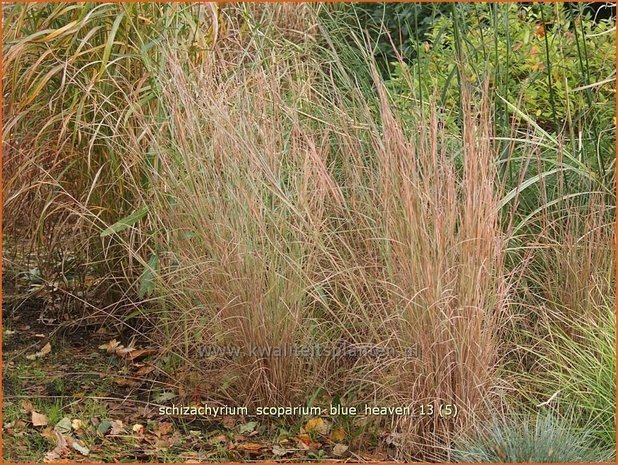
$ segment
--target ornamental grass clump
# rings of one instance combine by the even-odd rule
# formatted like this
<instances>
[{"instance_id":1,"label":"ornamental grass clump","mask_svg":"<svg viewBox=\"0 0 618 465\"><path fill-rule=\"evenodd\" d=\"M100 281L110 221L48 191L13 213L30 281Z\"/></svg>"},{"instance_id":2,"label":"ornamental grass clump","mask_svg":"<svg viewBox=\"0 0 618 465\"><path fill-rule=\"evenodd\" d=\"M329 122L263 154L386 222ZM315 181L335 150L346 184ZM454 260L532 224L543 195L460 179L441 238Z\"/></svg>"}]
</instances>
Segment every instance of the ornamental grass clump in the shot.
<instances>
[{"instance_id":1,"label":"ornamental grass clump","mask_svg":"<svg viewBox=\"0 0 618 465\"><path fill-rule=\"evenodd\" d=\"M607 448L595 444L594 435L585 429L581 429L564 419L557 418L546 412L534 417L527 415L517 415L507 418L495 419L484 426L477 426L478 432L460 440L452 455L452 459L457 462L487 462L562 463L613 462L615 458L615 449Z\"/></svg>"},{"instance_id":2,"label":"ornamental grass clump","mask_svg":"<svg viewBox=\"0 0 618 465\"><path fill-rule=\"evenodd\" d=\"M440 108L410 107L419 130L412 132L404 126L375 72L375 93L368 95L353 85L346 94L333 85L320 63L276 54L250 68L216 68L208 63L186 70L181 57L172 50L162 82L169 133L157 138L155 183L149 203L150 219L156 221L153 249L159 258L157 277L163 308L157 331L160 343L176 355L180 372L198 372L191 379L202 394L213 400L227 399L244 405L293 404L321 395L354 404L405 406L415 412L415 418L396 418L392 426L402 438L398 451L401 458L426 457L445 445L451 433L466 424L466 415L442 419L437 412L443 405L457 406L461 412L486 408L500 357L499 333L508 315L508 280L504 267L505 239L499 224L499 187L496 179L487 101L476 107L467 96L463 141L445 133L439 123ZM292 345L346 348L342 356L282 357L259 351ZM238 347L237 355L217 354L203 359L200 346ZM418 421L419 405L437 411ZM385 358L362 352L362 348L384 349ZM446 150L459 144L459 154Z\"/></svg>"}]
</instances>

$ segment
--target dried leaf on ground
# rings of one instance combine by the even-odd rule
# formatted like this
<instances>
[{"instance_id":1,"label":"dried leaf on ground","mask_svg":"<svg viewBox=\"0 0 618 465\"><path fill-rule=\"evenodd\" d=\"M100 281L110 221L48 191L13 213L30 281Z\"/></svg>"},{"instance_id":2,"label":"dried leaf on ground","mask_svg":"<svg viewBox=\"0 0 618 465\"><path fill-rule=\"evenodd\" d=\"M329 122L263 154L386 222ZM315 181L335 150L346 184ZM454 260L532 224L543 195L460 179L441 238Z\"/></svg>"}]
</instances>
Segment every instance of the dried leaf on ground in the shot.
<instances>
[{"instance_id":1,"label":"dried leaf on ground","mask_svg":"<svg viewBox=\"0 0 618 465\"><path fill-rule=\"evenodd\" d=\"M334 445L333 450L333 455L334 455L338 457L343 456L347 451L349 447L349 446L342 444L339 443Z\"/></svg>"},{"instance_id":2,"label":"dried leaf on ground","mask_svg":"<svg viewBox=\"0 0 618 465\"><path fill-rule=\"evenodd\" d=\"M54 427L54 431L56 431L62 434L66 434L71 432L72 428L72 423L70 418L66 417L63 417Z\"/></svg>"},{"instance_id":3,"label":"dried leaf on ground","mask_svg":"<svg viewBox=\"0 0 618 465\"><path fill-rule=\"evenodd\" d=\"M154 432L157 437L168 435L173 431L173 426L171 423L167 422L163 422L159 423L158 427Z\"/></svg>"},{"instance_id":4,"label":"dried leaf on ground","mask_svg":"<svg viewBox=\"0 0 618 465\"><path fill-rule=\"evenodd\" d=\"M321 444L312 441L309 434L304 433L296 436L295 439L297 443L298 448L302 450L317 449L321 448Z\"/></svg>"},{"instance_id":5,"label":"dried leaf on ground","mask_svg":"<svg viewBox=\"0 0 618 465\"><path fill-rule=\"evenodd\" d=\"M70 437L65 437L65 438L72 448L79 452L81 455L88 456L90 453L90 449L87 447L83 445L78 441L74 439L69 436Z\"/></svg>"},{"instance_id":6,"label":"dried leaf on ground","mask_svg":"<svg viewBox=\"0 0 618 465\"><path fill-rule=\"evenodd\" d=\"M338 443L342 441L346 438L346 433L345 429L341 426L340 426L332 430L330 437L330 438L333 442Z\"/></svg>"},{"instance_id":7,"label":"dried leaf on ground","mask_svg":"<svg viewBox=\"0 0 618 465\"><path fill-rule=\"evenodd\" d=\"M174 432L171 436L167 436L156 440L155 444L157 448L166 449L174 446L182 441L182 435L178 432Z\"/></svg>"},{"instance_id":8,"label":"dried leaf on ground","mask_svg":"<svg viewBox=\"0 0 618 465\"><path fill-rule=\"evenodd\" d=\"M123 377L117 377L113 379L114 383L120 386L126 386L131 387L129 386L134 386L139 383L135 380L129 378Z\"/></svg>"},{"instance_id":9,"label":"dried leaf on ground","mask_svg":"<svg viewBox=\"0 0 618 465\"><path fill-rule=\"evenodd\" d=\"M233 429L237 422L237 420L235 417L231 416L224 416L222 420L222 422L223 426L227 429Z\"/></svg>"},{"instance_id":10,"label":"dried leaf on ground","mask_svg":"<svg viewBox=\"0 0 618 465\"><path fill-rule=\"evenodd\" d=\"M17 420L14 425L14 429L20 431L18 430L23 430L27 427L27 423L21 420Z\"/></svg>"},{"instance_id":11,"label":"dried leaf on ground","mask_svg":"<svg viewBox=\"0 0 618 465\"><path fill-rule=\"evenodd\" d=\"M256 443L252 443L248 442L250 443L243 443L239 444L236 448L237 450L247 452L251 454L255 454L260 452L266 448L267 447L262 444Z\"/></svg>"},{"instance_id":12,"label":"dried leaf on ground","mask_svg":"<svg viewBox=\"0 0 618 465\"><path fill-rule=\"evenodd\" d=\"M132 431L137 434L140 435L142 435L144 431L144 426L141 424L134 424L132 428Z\"/></svg>"},{"instance_id":13,"label":"dried leaf on ground","mask_svg":"<svg viewBox=\"0 0 618 465\"><path fill-rule=\"evenodd\" d=\"M48 426L41 431L41 436L49 440L49 441L53 441L55 439L55 435L54 430L50 427Z\"/></svg>"},{"instance_id":14,"label":"dried leaf on ground","mask_svg":"<svg viewBox=\"0 0 618 465\"><path fill-rule=\"evenodd\" d=\"M124 426L122 421L120 420L112 420L111 423L111 428L108 434L112 436L122 434L124 431Z\"/></svg>"},{"instance_id":15,"label":"dried leaf on ground","mask_svg":"<svg viewBox=\"0 0 618 465\"><path fill-rule=\"evenodd\" d=\"M304 427L304 432L309 433L317 433L322 435L326 435L329 433L331 426L329 422L321 418L318 417L309 419Z\"/></svg>"},{"instance_id":16,"label":"dried leaf on ground","mask_svg":"<svg viewBox=\"0 0 618 465\"><path fill-rule=\"evenodd\" d=\"M128 360L135 361L144 358L151 355L157 354L160 351L157 349L137 349L129 352L127 356Z\"/></svg>"},{"instance_id":17,"label":"dried leaf on ground","mask_svg":"<svg viewBox=\"0 0 618 465\"><path fill-rule=\"evenodd\" d=\"M98 348L102 350L105 350L110 353L114 353L116 348L120 345L120 342L115 339L112 339L107 343L99 346Z\"/></svg>"},{"instance_id":18,"label":"dried leaf on ground","mask_svg":"<svg viewBox=\"0 0 618 465\"><path fill-rule=\"evenodd\" d=\"M56 445L53 450L46 453L44 458L44 462L49 462L57 460L68 453L69 451L65 437L59 432L55 431L54 434L56 441Z\"/></svg>"},{"instance_id":19,"label":"dried leaf on ground","mask_svg":"<svg viewBox=\"0 0 618 465\"><path fill-rule=\"evenodd\" d=\"M156 368L155 366L148 364L145 365L140 367L136 370L135 375L136 377L144 376L154 371Z\"/></svg>"},{"instance_id":20,"label":"dried leaf on ground","mask_svg":"<svg viewBox=\"0 0 618 465\"><path fill-rule=\"evenodd\" d=\"M40 426L46 426L48 423L48 419L46 415L42 414L39 413L33 410L32 409L31 415L31 419L33 426L37 427Z\"/></svg>"},{"instance_id":21,"label":"dried leaf on ground","mask_svg":"<svg viewBox=\"0 0 618 465\"><path fill-rule=\"evenodd\" d=\"M300 444L304 444L302 445L307 446L311 443L311 439L308 434L302 433L304 434L300 434L295 437L296 441Z\"/></svg>"},{"instance_id":22,"label":"dried leaf on ground","mask_svg":"<svg viewBox=\"0 0 618 465\"><path fill-rule=\"evenodd\" d=\"M48 354L51 353L52 349L51 344L48 342L42 349L34 354L28 355L27 354L26 359L31 360L35 360L35 359L43 357Z\"/></svg>"},{"instance_id":23,"label":"dried leaf on ground","mask_svg":"<svg viewBox=\"0 0 618 465\"><path fill-rule=\"evenodd\" d=\"M135 348L130 346L126 347L114 338L107 343L99 346L99 349L105 350L109 353L115 354L121 357L125 357L128 354L136 350Z\"/></svg>"},{"instance_id":24,"label":"dried leaf on ground","mask_svg":"<svg viewBox=\"0 0 618 465\"><path fill-rule=\"evenodd\" d=\"M278 457L282 457L294 451L288 450L280 445L276 444L272 446L272 453L276 456Z\"/></svg>"},{"instance_id":25,"label":"dried leaf on ground","mask_svg":"<svg viewBox=\"0 0 618 465\"><path fill-rule=\"evenodd\" d=\"M25 413L29 413L33 411L34 409L32 402L24 399L24 400L21 401L21 406L23 410Z\"/></svg>"}]
</instances>

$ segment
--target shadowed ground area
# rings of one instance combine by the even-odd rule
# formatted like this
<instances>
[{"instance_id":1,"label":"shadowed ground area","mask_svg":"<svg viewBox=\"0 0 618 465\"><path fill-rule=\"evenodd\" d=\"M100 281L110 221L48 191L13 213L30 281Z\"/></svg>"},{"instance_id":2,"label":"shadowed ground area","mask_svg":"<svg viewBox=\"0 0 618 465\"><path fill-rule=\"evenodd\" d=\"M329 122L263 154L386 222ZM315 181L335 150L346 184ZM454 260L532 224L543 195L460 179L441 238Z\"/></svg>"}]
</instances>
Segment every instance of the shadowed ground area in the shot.
<instances>
[{"instance_id":1,"label":"shadowed ground area","mask_svg":"<svg viewBox=\"0 0 618 465\"><path fill-rule=\"evenodd\" d=\"M349 442L349 425L333 426L333 419L301 418L294 424L259 421L249 416L183 416L159 415L159 406L170 405L181 395L172 380L159 374L151 362L159 351L142 346L136 338L130 339L102 317L98 322L90 318L87 325L61 321L63 313L53 298L62 292L39 289L28 296L27 286L21 288L6 280L3 285L3 426L4 460L8 462L63 460L82 462L101 461L178 462L258 460L305 461L320 460L341 461L352 458L356 461L382 461L388 459L388 451L367 447L370 435L357 428L354 444L368 448L363 452L359 447L354 454L340 442ZM75 444L57 442L57 434L72 432ZM197 396L193 396L193 406L203 405ZM126 346L135 349L124 353Z\"/></svg>"}]
</instances>

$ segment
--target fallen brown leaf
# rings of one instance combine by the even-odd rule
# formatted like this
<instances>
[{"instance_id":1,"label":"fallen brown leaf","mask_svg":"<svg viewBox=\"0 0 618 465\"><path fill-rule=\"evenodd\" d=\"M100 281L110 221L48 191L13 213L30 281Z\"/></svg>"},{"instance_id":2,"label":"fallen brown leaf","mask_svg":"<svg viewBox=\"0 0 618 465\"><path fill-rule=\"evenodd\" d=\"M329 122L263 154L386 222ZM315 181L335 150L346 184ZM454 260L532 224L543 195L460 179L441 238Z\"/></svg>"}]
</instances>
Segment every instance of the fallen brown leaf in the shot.
<instances>
[{"instance_id":1,"label":"fallen brown leaf","mask_svg":"<svg viewBox=\"0 0 618 465\"><path fill-rule=\"evenodd\" d=\"M48 423L48 419L46 415L42 414L39 413L33 410L32 409L31 415L31 419L33 426L37 427L40 426L46 426Z\"/></svg>"},{"instance_id":2,"label":"fallen brown leaf","mask_svg":"<svg viewBox=\"0 0 618 465\"><path fill-rule=\"evenodd\" d=\"M157 349L135 349L137 350L133 350L128 353L127 358L131 361L135 361L148 356L153 355L159 352L159 350Z\"/></svg>"},{"instance_id":3,"label":"fallen brown leaf","mask_svg":"<svg viewBox=\"0 0 618 465\"><path fill-rule=\"evenodd\" d=\"M280 457L284 456L289 453L294 452L291 450L289 450L281 446L282 445L274 444L271 450L274 455L278 457Z\"/></svg>"},{"instance_id":4,"label":"fallen brown leaf","mask_svg":"<svg viewBox=\"0 0 618 465\"><path fill-rule=\"evenodd\" d=\"M27 354L26 359L31 360L35 360L35 359L43 357L48 354L51 353L52 349L51 344L48 342L42 349L34 354L28 355Z\"/></svg>"},{"instance_id":5,"label":"fallen brown leaf","mask_svg":"<svg viewBox=\"0 0 618 465\"><path fill-rule=\"evenodd\" d=\"M162 448L166 449L172 447L177 444L183 439L179 432L175 432L170 436L169 436L155 440L155 446L158 448Z\"/></svg>"},{"instance_id":6,"label":"fallen brown leaf","mask_svg":"<svg viewBox=\"0 0 618 465\"><path fill-rule=\"evenodd\" d=\"M141 377L139 376L144 376L154 371L156 368L155 366L147 364L139 368L135 373L136 376Z\"/></svg>"},{"instance_id":7,"label":"fallen brown leaf","mask_svg":"<svg viewBox=\"0 0 618 465\"><path fill-rule=\"evenodd\" d=\"M61 433L54 431L54 435L56 440L56 446L53 450L46 453L44 458L44 462L51 462L59 459L63 456L67 454L69 450L67 446L67 442L65 438Z\"/></svg>"},{"instance_id":8,"label":"fallen brown leaf","mask_svg":"<svg viewBox=\"0 0 618 465\"><path fill-rule=\"evenodd\" d=\"M29 413L33 411L34 408L31 401L25 399L21 401L21 406L23 410L25 413Z\"/></svg>"},{"instance_id":9,"label":"fallen brown leaf","mask_svg":"<svg viewBox=\"0 0 618 465\"><path fill-rule=\"evenodd\" d=\"M98 348L102 350L105 350L110 353L114 353L116 348L120 345L120 342L115 339L112 339L107 343L99 346Z\"/></svg>"},{"instance_id":10,"label":"fallen brown leaf","mask_svg":"<svg viewBox=\"0 0 618 465\"><path fill-rule=\"evenodd\" d=\"M27 427L27 423L22 420L17 420L16 422L15 420L14 429L17 430L22 430L26 428Z\"/></svg>"},{"instance_id":11,"label":"fallen brown leaf","mask_svg":"<svg viewBox=\"0 0 618 465\"><path fill-rule=\"evenodd\" d=\"M139 383L135 380L129 378L121 377L117 377L115 378L114 379L114 383L120 386L133 386Z\"/></svg>"},{"instance_id":12,"label":"fallen brown leaf","mask_svg":"<svg viewBox=\"0 0 618 465\"><path fill-rule=\"evenodd\" d=\"M119 342L115 339L112 340L105 344L99 346L99 349L105 350L109 353L115 354L119 356L124 357L129 353L136 350L135 348L131 347L126 347Z\"/></svg>"},{"instance_id":13,"label":"fallen brown leaf","mask_svg":"<svg viewBox=\"0 0 618 465\"><path fill-rule=\"evenodd\" d=\"M247 452L251 454L256 454L266 448L267 447L262 444L256 443L247 442L249 443L242 443L237 446L236 447L237 450Z\"/></svg>"},{"instance_id":14,"label":"fallen brown leaf","mask_svg":"<svg viewBox=\"0 0 618 465\"><path fill-rule=\"evenodd\" d=\"M343 456L347 451L349 447L349 446L342 444L339 443L334 445L333 450L333 455L334 455L338 457Z\"/></svg>"},{"instance_id":15,"label":"fallen brown leaf","mask_svg":"<svg viewBox=\"0 0 618 465\"><path fill-rule=\"evenodd\" d=\"M224 434L214 435L213 437L208 439L208 444L213 446L219 444L227 442L227 438Z\"/></svg>"},{"instance_id":16,"label":"fallen brown leaf","mask_svg":"<svg viewBox=\"0 0 618 465\"><path fill-rule=\"evenodd\" d=\"M294 439L296 440L298 448L302 450L317 449L321 448L321 444L313 442L308 434L305 433L297 435Z\"/></svg>"},{"instance_id":17,"label":"fallen brown leaf","mask_svg":"<svg viewBox=\"0 0 618 465\"><path fill-rule=\"evenodd\" d=\"M341 426L340 426L336 428L331 432L330 438L333 442L338 443L342 441L346 438L346 433L345 429Z\"/></svg>"},{"instance_id":18,"label":"fallen brown leaf","mask_svg":"<svg viewBox=\"0 0 618 465\"><path fill-rule=\"evenodd\" d=\"M310 444L312 442L311 439L308 434L304 433L305 434L300 434L295 437L296 440L306 445Z\"/></svg>"},{"instance_id":19,"label":"fallen brown leaf","mask_svg":"<svg viewBox=\"0 0 618 465\"><path fill-rule=\"evenodd\" d=\"M143 435L144 431L144 426L141 424L134 424L132 428L132 431L137 434L139 435Z\"/></svg>"},{"instance_id":20,"label":"fallen brown leaf","mask_svg":"<svg viewBox=\"0 0 618 465\"><path fill-rule=\"evenodd\" d=\"M233 429L237 423L237 419L235 417L231 416L224 416L222 420L222 423L225 428L229 429Z\"/></svg>"},{"instance_id":21,"label":"fallen brown leaf","mask_svg":"<svg viewBox=\"0 0 618 465\"><path fill-rule=\"evenodd\" d=\"M124 426L122 421L120 420L112 420L111 423L111 428L109 434L110 435L118 435L123 433L124 431Z\"/></svg>"},{"instance_id":22,"label":"fallen brown leaf","mask_svg":"<svg viewBox=\"0 0 618 465\"><path fill-rule=\"evenodd\" d=\"M309 419L304 427L304 432L309 433L317 433L322 435L326 435L329 433L331 426L329 422L321 418L318 417Z\"/></svg>"},{"instance_id":23,"label":"fallen brown leaf","mask_svg":"<svg viewBox=\"0 0 618 465\"><path fill-rule=\"evenodd\" d=\"M87 447L83 445L77 440L69 436L64 436L65 439L68 444L82 455L87 456L90 454L90 449Z\"/></svg>"},{"instance_id":24,"label":"fallen brown leaf","mask_svg":"<svg viewBox=\"0 0 618 465\"><path fill-rule=\"evenodd\" d=\"M159 423L158 427L154 432L157 437L168 435L172 432L173 428L172 424L168 422L163 422Z\"/></svg>"}]
</instances>

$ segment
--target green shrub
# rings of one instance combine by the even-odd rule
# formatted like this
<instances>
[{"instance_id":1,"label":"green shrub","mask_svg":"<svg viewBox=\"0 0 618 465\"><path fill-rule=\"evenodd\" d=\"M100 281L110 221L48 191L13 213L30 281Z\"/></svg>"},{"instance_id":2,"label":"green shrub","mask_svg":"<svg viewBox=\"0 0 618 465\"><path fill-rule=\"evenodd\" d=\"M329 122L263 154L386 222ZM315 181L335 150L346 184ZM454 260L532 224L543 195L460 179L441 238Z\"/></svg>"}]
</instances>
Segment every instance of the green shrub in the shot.
<instances>
[{"instance_id":1,"label":"green shrub","mask_svg":"<svg viewBox=\"0 0 618 465\"><path fill-rule=\"evenodd\" d=\"M410 97L426 99L436 88L440 90L443 107L454 110L451 115L458 116L460 82L482 83L487 77L490 89L535 121L538 126L551 133L562 133L574 153L603 176L613 170L610 165L615 156L613 139L614 115L615 37L613 20L603 20L595 24L588 15L567 15L559 5L539 5L523 6L486 4L453 8L452 14L438 16L423 37L415 59L396 64L391 88L402 106L408 105ZM526 122L500 99L496 99L496 124L499 136L512 136L512 122L520 126ZM411 81L416 91L411 96L408 90ZM451 124L456 123L456 118L451 117Z\"/></svg>"}]
</instances>

